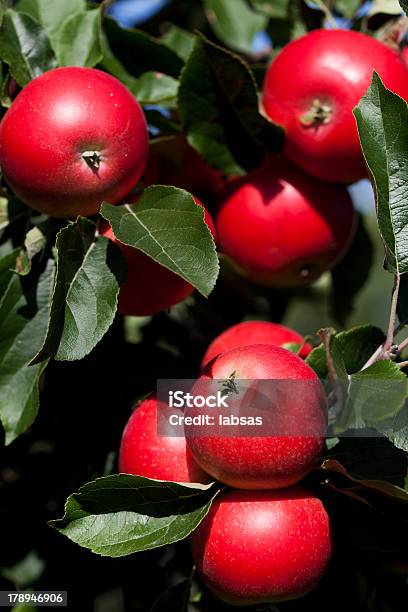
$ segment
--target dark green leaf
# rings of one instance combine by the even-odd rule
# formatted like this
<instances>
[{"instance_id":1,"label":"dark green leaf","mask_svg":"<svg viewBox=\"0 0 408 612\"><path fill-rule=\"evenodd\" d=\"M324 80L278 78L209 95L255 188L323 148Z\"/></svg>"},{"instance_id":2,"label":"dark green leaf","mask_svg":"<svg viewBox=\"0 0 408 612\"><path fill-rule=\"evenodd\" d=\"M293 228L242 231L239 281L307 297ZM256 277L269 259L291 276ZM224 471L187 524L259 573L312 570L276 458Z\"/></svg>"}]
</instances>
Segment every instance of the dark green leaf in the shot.
<instances>
[{"instance_id":1,"label":"dark green leaf","mask_svg":"<svg viewBox=\"0 0 408 612\"><path fill-rule=\"evenodd\" d=\"M137 80L137 84L132 91L138 100L143 105L158 105L165 106L174 105L177 99L178 85L178 81L169 76L156 72L146 72Z\"/></svg>"},{"instance_id":2,"label":"dark green leaf","mask_svg":"<svg viewBox=\"0 0 408 612\"><path fill-rule=\"evenodd\" d=\"M385 481L377 480L359 479L354 477L337 461L330 459L324 461L321 467L328 476L328 473L339 474L342 478L336 482L343 482L348 481L357 485L353 491L359 491L364 499L369 500L381 500L386 503L387 501L402 503L403 505L408 504L408 492L403 489Z\"/></svg>"},{"instance_id":3,"label":"dark green leaf","mask_svg":"<svg viewBox=\"0 0 408 612\"><path fill-rule=\"evenodd\" d=\"M104 556L118 557L166 545L184 539L195 529L209 511L212 501L219 489L214 485L185 485L153 480L142 477L122 474L101 478L88 483L67 499L64 518L51 522L53 526L74 542Z\"/></svg>"},{"instance_id":4,"label":"dark green leaf","mask_svg":"<svg viewBox=\"0 0 408 612\"><path fill-rule=\"evenodd\" d=\"M187 60L193 48L195 39L194 35L187 31L174 25L173 24L161 39L162 44L163 43L175 52L183 61Z\"/></svg>"},{"instance_id":5,"label":"dark green leaf","mask_svg":"<svg viewBox=\"0 0 408 612\"><path fill-rule=\"evenodd\" d=\"M336 537L337 544L341 547L348 547L373 551L389 551L408 550L407 523L408 493L402 489L387 482L379 480L362 480L351 476L343 466L336 461L324 461L321 472L321 485L319 494L328 510Z\"/></svg>"},{"instance_id":6,"label":"dark green leaf","mask_svg":"<svg viewBox=\"0 0 408 612\"><path fill-rule=\"evenodd\" d=\"M0 261L0 298L4 294L13 275L16 264L17 258L20 252L20 249L15 249L1 256Z\"/></svg>"},{"instance_id":7,"label":"dark green leaf","mask_svg":"<svg viewBox=\"0 0 408 612\"><path fill-rule=\"evenodd\" d=\"M28 216L29 212L28 208L20 201L14 198L9 200L0 196L0 232L16 221L24 217Z\"/></svg>"},{"instance_id":8,"label":"dark green leaf","mask_svg":"<svg viewBox=\"0 0 408 612\"><path fill-rule=\"evenodd\" d=\"M52 39L57 30L61 27L62 23L69 17L75 13L86 10L86 0L20 0L17 4L17 10L27 14L34 18L38 23L42 25L50 37Z\"/></svg>"},{"instance_id":9,"label":"dark green leaf","mask_svg":"<svg viewBox=\"0 0 408 612\"><path fill-rule=\"evenodd\" d=\"M101 339L114 320L120 284L123 280L123 262L118 248L108 239L100 237L95 240L95 225L87 219L79 217L75 223L71 223L60 231L56 239L57 259L57 271L47 335L42 347L31 363L35 364L51 357L60 360L72 360L81 359L90 352Z\"/></svg>"},{"instance_id":10,"label":"dark green leaf","mask_svg":"<svg viewBox=\"0 0 408 612\"><path fill-rule=\"evenodd\" d=\"M37 415L39 403L39 379L46 366L46 362L28 368L29 361L40 347L46 332L49 310L50 295L54 278L54 265L50 259L45 270L36 283L31 280L31 275L23 279L14 273L0 302L0 416L6 435L6 444L10 443L30 426Z\"/></svg>"},{"instance_id":11,"label":"dark green leaf","mask_svg":"<svg viewBox=\"0 0 408 612\"><path fill-rule=\"evenodd\" d=\"M408 1L406 0L399 0L399 3L406 15L407 14L408 16Z\"/></svg>"},{"instance_id":12,"label":"dark green leaf","mask_svg":"<svg viewBox=\"0 0 408 612\"><path fill-rule=\"evenodd\" d=\"M102 60L101 31L101 9L94 9L92 10L79 12L72 15L63 23L61 27L53 36L53 46L57 55L58 61L61 66L76 66L93 67Z\"/></svg>"},{"instance_id":13,"label":"dark green leaf","mask_svg":"<svg viewBox=\"0 0 408 612\"><path fill-rule=\"evenodd\" d=\"M56 66L56 60L46 33L39 24L27 15L18 13L10 9L6 11L0 31L0 56L9 66L11 74L20 86L24 86L35 77Z\"/></svg>"},{"instance_id":14,"label":"dark green leaf","mask_svg":"<svg viewBox=\"0 0 408 612\"><path fill-rule=\"evenodd\" d=\"M158 71L173 77L177 78L183 65L183 61L172 49L141 31L121 28L113 19L105 17L104 22L104 27L108 40L109 45L113 53L128 71L131 75L138 76L147 71Z\"/></svg>"},{"instance_id":15,"label":"dark green leaf","mask_svg":"<svg viewBox=\"0 0 408 612\"><path fill-rule=\"evenodd\" d=\"M398 486L403 486L408 466L408 456L384 437L377 436L360 438L352 437L342 437L334 448L329 452L330 458L335 459L341 463L352 476L361 479L367 479L384 480Z\"/></svg>"},{"instance_id":16,"label":"dark green leaf","mask_svg":"<svg viewBox=\"0 0 408 612\"><path fill-rule=\"evenodd\" d=\"M406 204L408 193L408 107L404 100L384 87L378 74L374 72L371 86L354 110L364 155L373 179L376 195L378 224L385 247L387 268L393 273L403 273L408 271L408 208Z\"/></svg>"},{"instance_id":17,"label":"dark green leaf","mask_svg":"<svg viewBox=\"0 0 408 612\"><path fill-rule=\"evenodd\" d=\"M6 1L4 0L0 0L0 28L7 8Z\"/></svg>"},{"instance_id":18,"label":"dark green leaf","mask_svg":"<svg viewBox=\"0 0 408 612\"><path fill-rule=\"evenodd\" d=\"M149 612L168 612L172 610L179 612L187 612L191 586L191 580L184 580L169 589L160 595L153 605Z\"/></svg>"},{"instance_id":19,"label":"dark green leaf","mask_svg":"<svg viewBox=\"0 0 408 612\"><path fill-rule=\"evenodd\" d=\"M260 115L258 108L258 96L253 76L247 65L242 59L215 45L203 37L196 39L194 48L182 73L179 91L179 110L191 145L213 166L229 174L242 174L242 168L249 169L257 167L262 161L266 148L277 153L283 145L283 131Z\"/></svg>"},{"instance_id":20,"label":"dark green leaf","mask_svg":"<svg viewBox=\"0 0 408 612\"><path fill-rule=\"evenodd\" d=\"M98 67L110 73L117 78L128 87L129 90L134 94L138 85L138 80L127 71L111 50L105 33L102 31L101 35L102 57L100 64Z\"/></svg>"},{"instance_id":21,"label":"dark green leaf","mask_svg":"<svg viewBox=\"0 0 408 612\"><path fill-rule=\"evenodd\" d=\"M139 200L134 205L114 206L106 203L102 204L101 213L110 223L116 238L123 243L137 248L157 262L183 278L206 297L213 290L218 275L219 265L214 243L210 231L204 221L204 212L202 207L197 205L189 193L181 189L165 186L154 186L145 190Z\"/></svg>"},{"instance_id":22,"label":"dark green leaf","mask_svg":"<svg viewBox=\"0 0 408 612\"><path fill-rule=\"evenodd\" d=\"M217 37L228 46L236 50L247 54L251 54L254 36L260 31L265 29L268 20L265 16L252 10L246 0L235 0L232 2L229 0L204 0L204 6L207 18L210 25Z\"/></svg>"},{"instance_id":23,"label":"dark green leaf","mask_svg":"<svg viewBox=\"0 0 408 612\"><path fill-rule=\"evenodd\" d=\"M359 371L364 365L377 348L384 340L383 332L379 329L369 325L352 328L348 331L340 332L331 338L331 344L335 345L343 360L346 368L347 373L351 374ZM306 362L315 370L319 377L323 379L327 377L327 370L326 357L323 345L319 345L308 355Z\"/></svg>"},{"instance_id":24,"label":"dark green leaf","mask_svg":"<svg viewBox=\"0 0 408 612\"><path fill-rule=\"evenodd\" d=\"M366 282L373 262L373 257L374 251L372 242L368 233L365 228L363 219L360 215L355 236L348 252L338 265L331 271L332 279L331 308L336 320L343 324L353 309L353 303L355 298Z\"/></svg>"},{"instance_id":25,"label":"dark green leaf","mask_svg":"<svg viewBox=\"0 0 408 612\"><path fill-rule=\"evenodd\" d=\"M320 329L318 333L322 340L322 343L325 353L329 377L337 379L340 381L347 381L347 372L343 352L336 339L335 329L331 328ZM331 368L329 367L329 363L331 364Z\"/></svg>"}]
</instances>

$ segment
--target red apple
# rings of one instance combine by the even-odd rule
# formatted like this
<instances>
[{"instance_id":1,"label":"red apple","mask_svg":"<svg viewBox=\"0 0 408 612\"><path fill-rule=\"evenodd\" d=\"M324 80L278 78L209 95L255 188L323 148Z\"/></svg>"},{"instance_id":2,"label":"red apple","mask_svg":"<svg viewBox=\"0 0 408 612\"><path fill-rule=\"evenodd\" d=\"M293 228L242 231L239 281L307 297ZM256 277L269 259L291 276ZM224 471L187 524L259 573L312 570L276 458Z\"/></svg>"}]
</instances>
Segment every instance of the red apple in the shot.
<instances>
[{"instance_id":1,"label":"red apple","mask_svg":"<svg viewBox=\"0 0 408 612\"><path fill-rule=\"evenodd\" d=\"M121 473L133 474L164 481L209 483L210 478L195 462L186 446L185 437L159 436L157 431L158 413L158 401L156 397L152 397L143 401L133 412L124 430L121 442L119 456L119 469Z\"/></svg>"},{"instance_id":2,"label":"red apple","mask_svg":"<svg viewBox=\"0 0 408 612\"><path fill-rule=\"evenodd\" d=\"M283 159L268 159L259 169L230 183L224 192L216 219L216 224L220 249L235 263L238 269L251 280L260 284L275 287L295 287L312 283L339 261L348 249L356 228L356 216L350 196L344 186L327 183L316 179Z\"/></svg>"},{"instance_id":3,"label":"red apple","mask_svg":"<svg viewBox=\"0 0 408 612\"><path fill-rule=\"evenodd\" d=\"M285 129L285 154L295 163L309 173L323 180L350 183L368 176L361 148L355 119L352 112L370 85L374 69L387 87L404 99L408 101L408 72L398 53L373 37L353 30L337 29L318 29L296 39L284 47L272 62L267 71L264 84L262 101L266 114Z\"/></svg>"},{"instance_id":4,"label":"red apple","mask_svg":"<svg viewBox=\"0 0 408 612\"><path fill-rule=\"evenodd\" d=\"M139 103L120 81L105 72L91 68L73 67L63 67L49 71L34 79L20 92L2 120L0 126L0 164L5 178L18 197L34 209L56 217L96 214L104 200L116 205L136 184L145 168L148 152L148 138L146 121Z\"/></svg>"},{"instance_id":5,"label":"red apple","mask_svg":"<svg viewBox=\"0 0 408 612\"><path fill-rule=\"evenodd\" d=\"M224 352L209 363L196 383L193 390L195 396L202 395L206 397L225 390L227 383L233 390L227 399L228 408L199 407L193 406L185 410L186 416L194 417L202 415L215 418L215 423L185 422L185 432L188 446L198 464L207 472L220 481L233 487L243 489L272 489L290 486L300 480L317 464L323 448L326 425L326 405L321 384L316 374L300 357L281 347L260 344L241 347ZM219 418L230 415L261 418L261 423L226 425Z\"/></svg>"},{"instance_id":6,"label":"red apple","mask_svg":"<svg viewBox=\"0 0 408 612\"><path fill-rule=\"evenodd\" d=\"M303 488L297 486L275 491L232 491L215 500L208 514L192 535L192 553L197 569L205 584L222 600L232 605L245 605L275 602L301 597L314 588L323 576L330 560L332 552L332 542L329 518L321 501Z\"/></svg>"},{"instance_id":7,"label":"red apple","mask_svg":"<svg viewBox=\"0 0 408 612\"><path fill-rule=\"evenodd\" d=\"M293 343L301 346L299 354L304 359L311 351L313 347L308 342L304 343L303 337L295 331L285 326L270 322L253 320L255 321L247 321L231 326L215 338L208 347L201 363L202 369L215 357L221 353L231 349L254 344L269 344L277 346L281 346L285 344Z\"/></svg>"}]
</instances>

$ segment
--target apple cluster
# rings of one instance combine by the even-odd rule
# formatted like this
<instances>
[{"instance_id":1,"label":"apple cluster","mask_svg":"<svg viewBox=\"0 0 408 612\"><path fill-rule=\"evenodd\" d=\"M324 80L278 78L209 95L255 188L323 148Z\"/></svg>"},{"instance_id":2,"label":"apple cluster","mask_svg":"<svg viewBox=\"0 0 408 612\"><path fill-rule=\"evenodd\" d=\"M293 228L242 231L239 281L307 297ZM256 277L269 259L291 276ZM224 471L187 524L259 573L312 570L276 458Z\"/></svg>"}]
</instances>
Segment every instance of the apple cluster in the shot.
<instances>
[{"instance_id":1,"label":"apple cluster","mask_svg":"<svg viewBox=\"0 0 408 612\"><path fill-rule=\"evenodd\" d=\"M314 383L306 387L301 397L291 391L283 396L282 415L289 421L296 419L300 428L313 422L320 424L319 435L273 435L269 432L255 437L243 435L219 435L210 427L203 436L203 422L193 416L211 419L211 407L199 408L193 405L185 411L189 416L184 419L184 437L158 434L158 418L166 409L154 395L143 401L133 412L123 432L119 456L119 471L161 480L207 483L214 479L227 486L213 504L209 513L192 535L192 553L199 574L209 589L228 604L242 605L278 601L300 597L315 587L327 568L332 553L332 538L329 518L321 501L299 483L318 463L324 446L323 432L326 422L326 402L317 376L304 359L312 349L296 331L275 323L263 321L246 321L229 328L213 340L202 359L201 371L193 389L204 389L207 382L231 380L232 375L238 380L245 380L249 391L261 380L306 381ZM297 346L297 354L287 349L285 345Z\"/></svg>"}]
</instances>

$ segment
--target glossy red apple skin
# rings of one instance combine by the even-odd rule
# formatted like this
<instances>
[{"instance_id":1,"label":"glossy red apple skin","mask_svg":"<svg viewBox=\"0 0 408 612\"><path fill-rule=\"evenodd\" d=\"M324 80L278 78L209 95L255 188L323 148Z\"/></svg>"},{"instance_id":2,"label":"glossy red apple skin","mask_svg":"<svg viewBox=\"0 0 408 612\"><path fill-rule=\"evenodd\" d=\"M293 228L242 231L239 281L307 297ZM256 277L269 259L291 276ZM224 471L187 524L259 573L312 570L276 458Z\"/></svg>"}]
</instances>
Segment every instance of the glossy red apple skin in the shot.
<instances>
[{"instance_id":1,"label":"glossy red apple skin","mask_svg":"<svg viewBox=\"0 0 408 612\"><path fill-rule=\"evenodd\" d=\"M116 239L111 227L106 223L102 223L100 227L101 235L111 239L120 249L127 265L127 278L121 287L118 300L118 312L123 315L136 316L149 316L168 309L172 306L182 301L194 292L194 287L179 276L153 260L142 252L132 247L125 245ZM214 222L210 214L205 208L198 198L194 198L195 202L204 208L204 219L210 230L216 240L216 232Z\"/></svg>"},{"instance_id":2,"label":"glossy red apple skin","mask_svg":"<svg viewBox=\"0 0 408 612\"><path fill-rule=\"evenodd\" d=\"M220 250L228 256L240 271L255 283L275 287L295 287L312 283L338 262L347 251L355 231L356 215L350 196L343 186L322 182L308 175L292 164L280 158L270 159L256 171L232 182L224 193L216 217L216 225Z\"/></svg>"},{"instance_id":3,"label":"glossy red apple skin","mask_svg":"<svg viewBox=\"0 0 408 612\"><path fill-rule=\"evenodd\" d=\"M263 414L263 429L251 429L247 427L237 429L218 427L217 412L215 426L185 425L185 434L188 446L197 463L208 473L221 482L237 489L272 489L288 487L298 482L317 465L323 449L326 424L326 403L320 381L312 369L300 357L281 347L260 344L241 347L222 353L209 363L195 384L194 393L203 395L212 393L232 377L241 385L240 381L247 381L247 394L244 401L250 408L247 414ZM192 408L185 409L186 416L214 415L214 408ZM262 397L257 396L258 381L279 381L270 387L262 387L263 393ZM281 392L278 407L274 407L274 392L279 384ZM231 409L221 408L222 413L228 415ZM270 411L270 415L260 412L260 409ZM235 397L232 393L232 403Z\"/></svg>"},{"instance_id":4,"label":"glossy red apple skin","mask_svg":"<svg viewBox=\"0 0 408 612\"><path fill-rule=\"evenodd\" d=\"M5 178L18 197L32 208L55 217L72 217L78 215L92 215L97 213L102 202L118 203L136 184L142 175L148 156L148 138L146 121L141 107L126 87L115 78L104 72L92 68L64 67L49 71L31 81L18 95L0 124L0 164ZM87 151L97 151L101 157L99 168L91 168L81 155Z\"/></svg>"},{"instance_id":5,"label":"glossy red apple skin","mask_svg":"<svg viewBox=\"0 0 408 612\"><path fill-rule=\"evenodd\" d=\"M314 588L324 575L332 554L332 540L329 518L321 501L303 488L297 486L275 491L232 491L215 500L208 514L192 535L192 554L199 574L209 589L225 602L234 605L247 605L282 601L301 597Z\"/></svg>"},{"instance_id":6,"label":"glossy red apple skin","mask_svg":"<svg viewBox=\"0 0 408 612\"><path fill-rule=\"evenodd\" d=\"M286 134L284 152L294 162L307 172L321 179L337 182L351 183L367 176L367 172L360 146L353 110L370 85L375 69L387 87L408 101L408 71L398 53L372 37L352 30L314 30L284 47L270 65L264 81L262 102L266 114L275 122L284 127ZM332 110L326 123L305 124L303 119L309 111L314 99Z\"/></svg>"},{"instance_id":7,"label":"glossy red apple skin","mask_svg":"<svg viewBox=\"0 0 408 612\"><path fill-rule=\"evenodd\" d=\"M137 406L130 417L123 432L119 455L119 471L123 473L132 474L165 481L207 483L212 479L195 462L186 446L185 438L158 435L158 402L156 397L150 397Z\"/></svg>"},{"instance_id":8,"label":"glossy red apple skin","mask_svg":"<svg viewBox=\"0 0 408 612\"><path fill-rule=\"evenodd\" d=\"M208 347L200 365L203 368L215 357L225 351L243 346L255 344L269 344L277 346L292 343L300 345L301 349L299 353L300 357L305 358L311 351L313 347L310 343L304 343L303 337L295 331L283 325L271 322L254 320L241 322L226 329L214 339Z\"/></svg>"}]
</instances>

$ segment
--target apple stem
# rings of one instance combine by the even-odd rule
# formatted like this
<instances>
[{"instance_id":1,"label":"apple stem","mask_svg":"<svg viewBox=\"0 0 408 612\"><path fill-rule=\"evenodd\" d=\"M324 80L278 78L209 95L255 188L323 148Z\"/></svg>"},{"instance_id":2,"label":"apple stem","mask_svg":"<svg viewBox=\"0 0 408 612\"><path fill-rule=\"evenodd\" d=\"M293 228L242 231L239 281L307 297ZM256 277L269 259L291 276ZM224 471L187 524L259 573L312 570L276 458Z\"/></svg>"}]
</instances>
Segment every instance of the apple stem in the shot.
<instances>
[{"instance_id":1,"label":"apple stem","mask_svg":"<svg viewBox=\"0 0 408 612\"><path fill-rule=\"evenodd\" d=\"M98 151L86 151L82 153L82 157L87 164L92 170L92 171L96 172L99 170L101 162L101 155Z\"/></svg>"},{"instance_id":2,"label":"apple stem","mask_svg":"<svg viewBox=\"0 0 408 612\"><path fill-rule=\"evenodd\" d=\"M401 353L408 345L408 337L407 337L399 344L398 348L398 352Z\"/></svg>"},{"instance_id":3,"label":"apple stem","mask_svg":"<svg viewBox=\"0 0 408 612\"><path fill-rule=\"evenodd\" d=\"M300 120L301 124L307 127L316 127L320 125L326 125L330 123L332 115L332 109L330 105L321 101L321 100L316 98L313 101L309 110L305 114L301 115Z\"/></svg>"},{"instance_id":4,"label":"apple stem","mask_svg":"<svg viewBox=\"0 0 408 612\"><path fill-rule=\"evenodd\" d=\"M223 395L223 397L227 396L233 394L231 393L239 394L238 388L236 382L235 383L236 376L236 372L234 371L229 377L229 378L223 381L222 380L221 388L221 392Z\"/></svg>"},{"instance_id":5,"label":"apple stem","mask_svg":"<svg viewBox=\"0 0 408 612\"><path fill-rule=\"evenodd\" d=\"M394 277L394 283L393 287L389 321L387 333L387 336L383 344L378 347L361 369L361 371L366 369L375 363L380 360L390 360L394 361L398 356L403 348L408 345L408 339L406 339L399 345L395 344L394 339L396 333L399 328L395 326L397 315L397 308L400 284L400 274L396 273Z\"/></svg>"}]
</instances>

